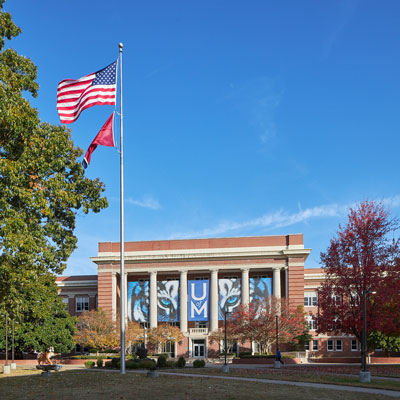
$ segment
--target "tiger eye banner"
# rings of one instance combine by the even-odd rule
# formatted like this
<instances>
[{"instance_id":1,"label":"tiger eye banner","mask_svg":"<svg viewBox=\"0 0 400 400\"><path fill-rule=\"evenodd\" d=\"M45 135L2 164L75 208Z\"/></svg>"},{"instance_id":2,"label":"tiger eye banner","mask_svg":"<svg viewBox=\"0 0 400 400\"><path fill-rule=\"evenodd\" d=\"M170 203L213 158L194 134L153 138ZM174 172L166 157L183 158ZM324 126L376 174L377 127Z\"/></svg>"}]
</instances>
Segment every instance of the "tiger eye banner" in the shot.
<instances>
[{"instance_id":1,"label":"tiger eye banner","mask_svg":"<svg viewBox=\"0 0 400 400\"><path fill-rule=\"evenodd\" d=\"M224 319L225 308L227 312L232 313L238 310L238 308L241 303L241 280L238 278L230 278L226 279L218 279L219 293L219 321Z\"/></svg>"},{"instance_id":2,"label":"tiger eye banner","mask_svg":"<svg viewBox=\"0 0 400 400\"><path fill-rule=\"evenodd\" d=\"M130 321L143 322L147 322L149 315L149 281L132 281L128 283L128 318Z\"/></svg>"},{"instance_id":3,"label":"tiger eye banner","mask_svg":"<svg viewBox=\"0 0 400 400\"><path fill-rule=\"evenodd\" d=\"M254 277L250 279L250 302L255 302L262 301L267 298L272 294L272 278L268 277Z\"/></svg>"},{"instance_id":4,"label":"tiger eye banner","mask_svg":"<svg viewBox=\"0 0 400 400\"><path fill-rule=\"evenodd\" d=\"M188 280L188 321L208 321L209 311L209 280Z\"/></svg>"},{"instance_id":5,"label":"tiger eye banner","mask_svg":"<svg viewBox=\"0 0 400 400\"><path fill-rule=\"evenodd\" d=\"M179 321L179 280L171 280L167 281L157 281L158 311L158 321L167 322L175 322Z\"/></svg>"}]
</instances>

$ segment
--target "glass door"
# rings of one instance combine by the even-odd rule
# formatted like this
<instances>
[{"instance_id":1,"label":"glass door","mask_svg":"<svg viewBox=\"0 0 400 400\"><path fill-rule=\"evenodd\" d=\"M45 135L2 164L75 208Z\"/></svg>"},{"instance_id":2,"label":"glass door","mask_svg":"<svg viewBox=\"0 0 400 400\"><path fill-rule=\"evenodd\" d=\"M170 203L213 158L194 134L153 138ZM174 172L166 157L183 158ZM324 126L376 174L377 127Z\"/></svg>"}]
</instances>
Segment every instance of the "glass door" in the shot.
<instances>
[{"instance_id":1,"label":"glass door","mask_svg":"<svg viewBox=\"0 0 400 400\"><path fill-rule=\"evenodd\" d=\"M205 344L196 344L196 342L193 346L193 351L194 349L193 355L194 353L194 358L204 358L205 356Z\"/></svg>"}]
</instances>

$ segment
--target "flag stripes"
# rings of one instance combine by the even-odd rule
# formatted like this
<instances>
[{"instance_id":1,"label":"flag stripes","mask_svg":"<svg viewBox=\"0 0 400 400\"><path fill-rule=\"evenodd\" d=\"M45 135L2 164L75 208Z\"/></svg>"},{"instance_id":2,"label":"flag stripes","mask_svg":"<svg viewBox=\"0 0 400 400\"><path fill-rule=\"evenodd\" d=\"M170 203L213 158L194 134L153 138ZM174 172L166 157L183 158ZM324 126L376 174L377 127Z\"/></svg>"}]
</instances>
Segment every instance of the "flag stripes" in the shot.
<instances>
[{"instance_id":1,"label":"flag stripes","mask_svg":"<svg viewBox=\"0 0 400 400\"><path fill-rule=\"evenodd\" d=\"M76 80L67 79L60 82L57 89L57 107L61 123L71 123L77 120L82 111L95 105L116 105L116 70L117 62L114 62L105 68L95 73L88 75Z\"/></svg>"}]
</instances>

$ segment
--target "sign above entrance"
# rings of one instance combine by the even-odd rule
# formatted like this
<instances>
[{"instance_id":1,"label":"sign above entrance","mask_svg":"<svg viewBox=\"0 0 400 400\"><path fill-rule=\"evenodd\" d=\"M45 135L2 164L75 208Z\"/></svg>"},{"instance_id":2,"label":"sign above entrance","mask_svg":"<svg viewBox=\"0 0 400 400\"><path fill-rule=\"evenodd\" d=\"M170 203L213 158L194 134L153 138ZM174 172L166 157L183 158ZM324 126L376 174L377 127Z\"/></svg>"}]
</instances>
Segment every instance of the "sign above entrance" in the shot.
<instances>
[{"instance_id":1,"label":"sign above entrance","mask_svg":"<svg viewBox=\"0 0 400 400\"><path fill-rule=\"evenodd\" d=\"M188 280L188 321L208 321L209 311L209 280Z\"/></svg>"}]
</instances>

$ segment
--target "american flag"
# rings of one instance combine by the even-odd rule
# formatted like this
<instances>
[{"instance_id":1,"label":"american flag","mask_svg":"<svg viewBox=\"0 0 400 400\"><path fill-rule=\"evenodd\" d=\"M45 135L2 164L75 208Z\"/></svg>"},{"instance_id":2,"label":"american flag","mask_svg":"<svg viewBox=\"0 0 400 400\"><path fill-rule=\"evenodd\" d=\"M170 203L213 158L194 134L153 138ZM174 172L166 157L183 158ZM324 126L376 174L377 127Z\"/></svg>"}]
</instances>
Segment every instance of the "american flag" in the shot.
<instances>
[{"instance_id":1,"label":"american flag","mask_svg":"<svg viewBox=\"0 0 400 400\"><path fill-rule=\"evenodd\" d=\"M72 123L77 120L81 112L87 108L97 105L116 105L116 71L117 63L116 61L103 69L83 77L77 80L67 79L60 82L57 88L57 107L61 123Z\"/></svg>"}]
</instances>

